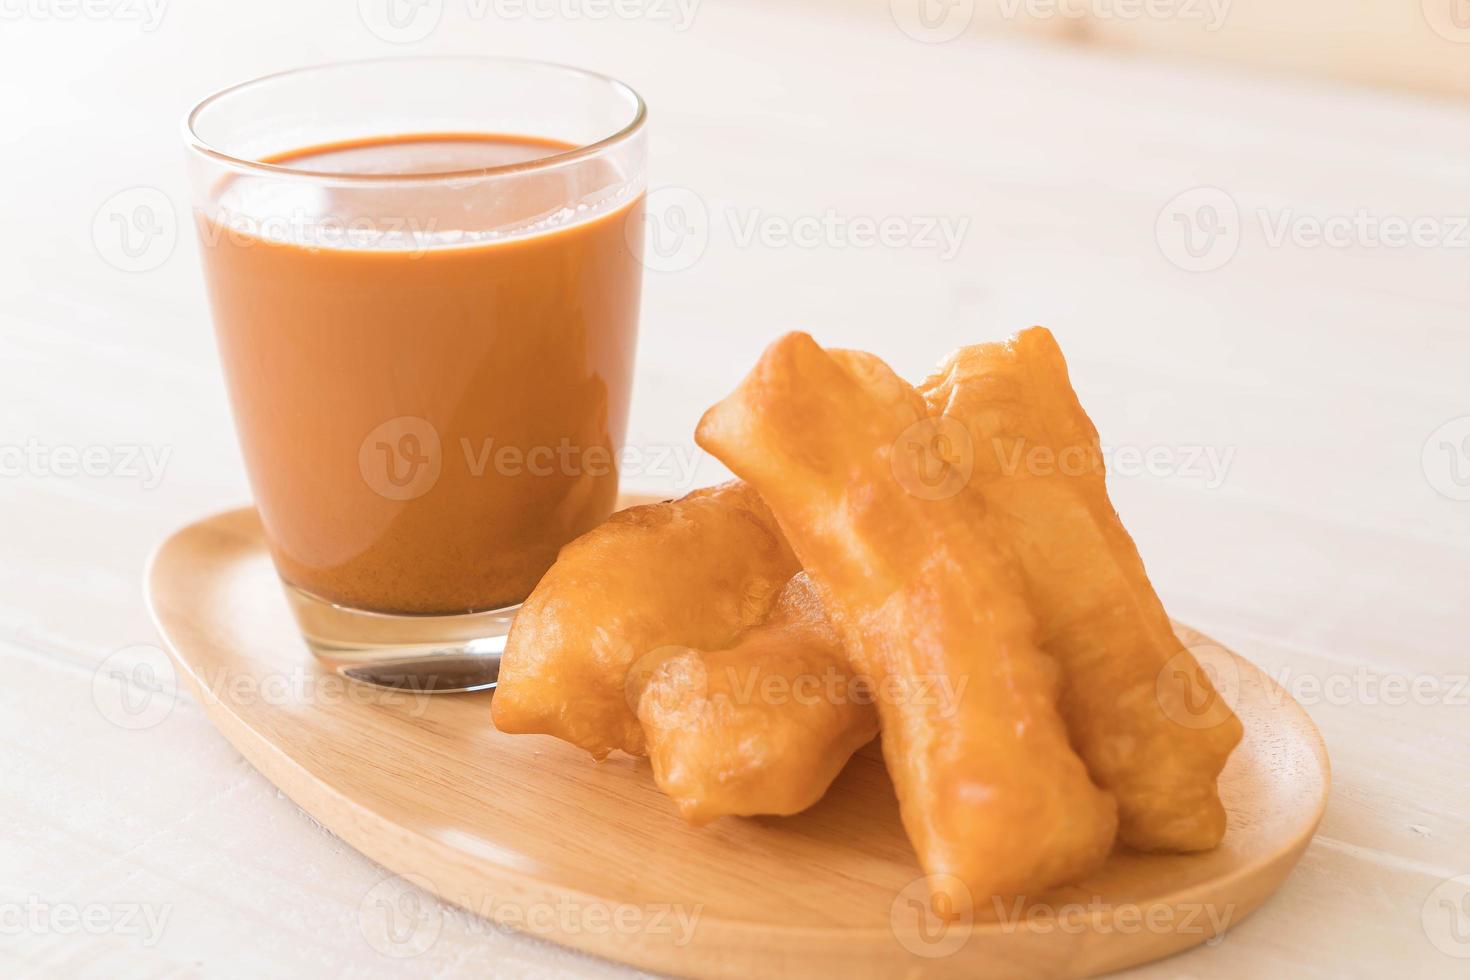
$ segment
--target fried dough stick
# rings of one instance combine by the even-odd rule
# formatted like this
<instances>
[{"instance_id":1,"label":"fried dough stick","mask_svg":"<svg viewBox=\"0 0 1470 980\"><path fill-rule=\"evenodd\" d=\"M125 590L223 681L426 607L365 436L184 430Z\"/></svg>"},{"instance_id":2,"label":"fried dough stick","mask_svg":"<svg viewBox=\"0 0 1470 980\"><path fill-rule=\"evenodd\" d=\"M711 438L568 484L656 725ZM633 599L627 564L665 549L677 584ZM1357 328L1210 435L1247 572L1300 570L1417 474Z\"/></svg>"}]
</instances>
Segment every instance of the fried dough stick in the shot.
<instances>
[{"instance_id":1,"label":"fried dough stick","mask_svg":"<svg viewBox=\"0 0 1470 980\"><path fill-rule=\"evenodd\" d=\"M894 447L926 415L923 398L874 358L862 370L825 352L806 334L789 334L772 344L735 392L704 414L696 440L761 492L816 586L856 668L876 685L884 755L896 789L904 823L935 893L954 907L992 895L1027 894L1084 877L1102 864L1112 846L1117 818L1112 798L1092 784L1057 711L1058 668L1034 643L1034 625L1011 560L998 545L978 494L967 491L932 499L915 494ZM933 697L934 681L948 681L957 697Z\"/></svg>"},{"instance_id":2,"label":"fried dough stick","mask_svg":"<svg viewBox=\"0 0 1470 980\"><path fill-rule=\"evenodd\" d=\"M868 691L857 686L838 637L805 573L792 577L765 622L745 632L732 648L709 652L687 649L673 654L653 670L642 692L638 708L656 781L690 822L700 824L720 815L795 814L817 802L853 753L876 736L879 722Z\"/></svg>"},{"instance_id":3,"label":"fried dough stick","mask_svg":"<svg viewBox=\"0 0 1470 980\"><path fill-rule=\"evenodd\" d=\"M645 755L644 733L636 715L638 684L629 672L663 646L684 646L714 650L730 647L743 632L764 622L782 589L801 568L760 497L746 484L732 482L694 492L678 501L629 508L566 546L517 614L503 654L498 686L491 703L494 724L504 732L550 734L584 748L599 760L616 748L635 755Z\"/></svg>"},{"instance_id":4,"label":"fried dough stick","mask_svg":"<svg viewBox=\"0 0 1470 980\"><path fill-rule=\"evenodd\" d=\"M655 779L691 822L701 823L720 815L795 814L818 800L854 751L877 734L876 711L855 684L836 634L793 556L773 518L752 488L737 481L666 502L626 510L566 547L519 614L507 644L491 714L500 729L509 732L553 734L603 758L614 748L651 756Z\"/></svg>"},{"instance_id":5,"label":"fried dough stick","mask_svg":"<svg viewBox=\"0 0 1470 980\"><path fill-rule=\"evenodd\" d=\"M854 752L878 734L878 719L870 688L853 674L845 651L808 577L802 572L788 583L767 620L744 633L733 648L707 651L687 649L670 656L647 680L638 709L656 782L692 824L702 824L723 815L788 815L802 811L818 801ZM858 351L831 351L831 355L855 374L883 381L886 366L873 355ZM908 386L888 372L895 393ZM773 517L769 518L773 533L781 534Z\"/></svg>"},{"instance_id":6,"label":"fried dough stick","mask_svg":"<svg viewBox=\"0 0 1470 980\"><path fill-rule=\"evenodd\" d=\"M1107 496L1098 435L1070 385L1064 357L1050 332L1036 326L1005 343L970 346L954 352L920 388L933 411L968 427L972 475L1021 565L1038 622L1041 645L1063 668L1061 710L1094 780L1117 796L1122 841L1151 852L1211 849L1223 839L1226 819L1215 784L1229 754L1241 737L1241 726L1175 635L1135 547ZM1176 670L1193 683L1174 683ZM1202 702L1210 713L1193 711Z\"/></svg>"}]
</instances>

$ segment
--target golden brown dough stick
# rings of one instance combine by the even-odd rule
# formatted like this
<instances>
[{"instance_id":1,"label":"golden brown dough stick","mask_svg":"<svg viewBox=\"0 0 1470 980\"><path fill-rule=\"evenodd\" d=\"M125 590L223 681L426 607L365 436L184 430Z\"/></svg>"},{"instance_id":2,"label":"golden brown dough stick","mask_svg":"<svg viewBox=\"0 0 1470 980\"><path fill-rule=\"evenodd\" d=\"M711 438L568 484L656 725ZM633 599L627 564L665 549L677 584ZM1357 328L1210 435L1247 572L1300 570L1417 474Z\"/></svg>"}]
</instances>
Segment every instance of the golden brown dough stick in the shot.
<instances>
[{"instance_id":1,"label":"golden brown dough stick","mask_svg":"<svg viewBox=\"0 0 1470 980\"><path fill-rule=\"evenodd\" d=\"M654 669L642 691L638 708L656 781L690 822L699 824L722 815L795 814L818 802L852 754L878 734L878 722L869 691L856 686L836 631L828 621L806 574L791 578L766 621L744 633L732 648L714 651L687 649L674 652Z\"/></svg>"},{"instance_id":2,"label":"golden brown dough stick","mask_svg":"<svg viewBox=\"0 0 1470 980\"><path fill-rule=\"evenodd\" d=\"M631 666L656 649L670 644L717 650L731 645L741 633L765 620L780 591L800 567L760 497L746 484L732 482L692 492L681 500L629 508L566 546L516 616L502 659L499 682L491 704L494 723L505 732L550 734L582 747L600 760L615 748L637 755L645 754L644 736L629 689Z\"/></svg>"},{"instance_id":3,"label":"golden brown dough stick","mask_svg":"<svg viewBox=\"0 0 1470 980\"><path fill-rule=\"evenodd\" d=\"M1174 633L1131 539L1108 499L1098 434L1074 393L1061 350L1048 330L1035 326L1005 343L970 346L954 352L920 388L933 411L968 427L973 476L1023 568L1043 648L1063 666L1062 712L1094 779L1118 798L1121 839L1132 847L1154 851L1189 851L1215 847L1224 836L1226 817L1217 792L1217 778L1242 733L1240 725ZM1211 708L1208 716L1193 712L1192 695ZM1191 684L1173 683L1176 668Z\"/></svg>"},{"instance_id":4,"label":"golden brown dough stick","mask_svg":"<svg viewBox=\"0 0 1470 980\"><path fill-rule=\"evenodd\" d=\"M883 751L912 843L935 890L953 906L992 895L1027 894L1084 877L1103 863L1113 842L1117 816L1110 796L1093 785L1056 709L1058 670L1034 642L1034 628L1013 562L997 543L978 492L926 498L914 492L894 449L926 414L923 399L877 360L834 359L805 334L789 334L772 344L735 392L704 414L696 439L761 492L815 584L857 670L871 678L879 697ZM933 697L935 682L951 682L954 698Z\"/></svg>"}]
</instances>

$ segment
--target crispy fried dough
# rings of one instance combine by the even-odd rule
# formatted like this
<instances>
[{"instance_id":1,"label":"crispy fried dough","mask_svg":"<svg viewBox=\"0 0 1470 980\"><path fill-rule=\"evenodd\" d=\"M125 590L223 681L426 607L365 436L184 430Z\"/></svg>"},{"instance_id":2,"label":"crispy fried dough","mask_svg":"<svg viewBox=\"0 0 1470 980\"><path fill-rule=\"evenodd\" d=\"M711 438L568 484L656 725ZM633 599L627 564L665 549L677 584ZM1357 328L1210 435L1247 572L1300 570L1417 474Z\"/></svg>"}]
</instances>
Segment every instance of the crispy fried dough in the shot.
<instances>
[{"instance_id":1,"label":"crispy fried dough","mask_svg":"<svg viewBox=\"0 0 1470 980\"><path fill-rule=\"evenodd\" d=\"M1039 327L1024 331L1007 343L970 346L954 352L920 388L932 412L961 422L969 432L966 459L953 461L972 470L970 481L979 488L1022 567L1043 647L1063 668L1061 711L1094 779L1117 797L1123 842L1150 851L1187 851L1212 848L1224 837L1226 815L1216 789L1217 778L1242 733L1240 724L1175 635L1132 540L1115 513L1106 490L1099 436L1072 389L1063 355L1049 331ZM1173 683L1176 668L1190 683Z\"/></svg>"},{"instance_id":2,"label":"crispy fried dough","mask_svg":"<svg viewBox=\"0 0 1470 980\"><path fill-rule=\"evenodd\" d=\"M718 651L733 644L742 633L765 621L781 590L800 567L758 494L744 483L732 482L693 492L679 501L629 508L566 546L518 613L507 641L492 707L493 722L504 732L550 734L582 747L600 760L614 749L645 755L644 732L635 713L638 692L629 670L661 646L685 646Z\"/></svg>"},{"instance_id":3,"label":"crispy fried dough","mask_svg":"<svg viewBox=\"0 0 1470 980\"><path fill-rule=\"evenodd\" d=\"M1035 643L1035 629L1013 560L1000 545L979 493L964 487L949 496L918 493L896 450L927 414L922 397L875 358L833 358L805 334L789 334L771 345L735 392L704 414L696 440L761 491L821 595L856 669L877 684L884 755L897 792L906 829L935 891L953 906L995 894L1027 894L1084 877L1103 863L1113 842L1117 816L1112 798L1092 784L1057 711L1058 667ZM918 696L918 687L938 676L953 680L960 695L951 702Z\"/></svg>"},{"instance_id":4,"label":"crispy fried dough","mask_svg":"<svg viewBox=\"0 0 1470 980\"><path fill-rule=\"evenodd\" d=\"M805 573L790 580L765 622L748 630L731 648L708 652L690 649L674 651L653 670L642 691L639 710L656 781L689 821L697 824L722 815L794 815L818 801L852 754L878 734L878 719L869 693L852 675L838 637Z\"/></svg>"}]
</instances>

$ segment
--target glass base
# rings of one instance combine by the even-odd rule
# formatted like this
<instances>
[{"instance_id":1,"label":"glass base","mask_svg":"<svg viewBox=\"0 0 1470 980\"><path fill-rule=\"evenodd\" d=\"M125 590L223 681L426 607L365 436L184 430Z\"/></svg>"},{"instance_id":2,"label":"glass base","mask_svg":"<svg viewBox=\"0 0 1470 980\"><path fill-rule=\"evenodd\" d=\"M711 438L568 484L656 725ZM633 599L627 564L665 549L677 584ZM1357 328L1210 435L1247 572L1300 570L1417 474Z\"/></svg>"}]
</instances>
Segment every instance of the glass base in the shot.
<instances>
[{"instance_id":1,"label":"glass base","mask_svg":"<svg viewBox=\"0 0 1470 980\"><path fill-rule=\"evenodd\" d=\"M343 607L283 582L287 598L309 649L324 665L353 680L382 687L436 693L465 692L494 688L505 642L518 605L476 613L443 616L382 614Z\"/></svg>"}]
</instances>

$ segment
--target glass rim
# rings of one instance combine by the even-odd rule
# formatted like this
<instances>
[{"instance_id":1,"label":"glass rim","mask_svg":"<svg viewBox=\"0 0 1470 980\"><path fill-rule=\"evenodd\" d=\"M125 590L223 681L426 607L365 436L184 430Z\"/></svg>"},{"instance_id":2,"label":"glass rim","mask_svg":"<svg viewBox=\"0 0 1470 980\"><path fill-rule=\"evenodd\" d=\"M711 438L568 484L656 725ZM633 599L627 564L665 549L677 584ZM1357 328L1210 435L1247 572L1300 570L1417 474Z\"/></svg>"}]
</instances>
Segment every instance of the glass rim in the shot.
<instances>
[{"instance_id":1,"label":"glass rim","mask_svg":"<svg viewBox=\"0 0 1470 980\"><path fill-rule=\"evenodd\" d=\"M186 114L182 122L182 131L187 148L233 168L284 177L323 181L363 183L429 182L472 179L529 172L561 166L591 157L629 140L643 128L647 118L647 107L641 95L629 85L611 76L561 63L517 57L466 55L406 55L332 61L283 70L245 80L214 92L196 103ZM606 84L631 100L634 110L632 119L620 129L596 141L530 160L494 166L452 171L400 173L354 173L310 170L285 164L274 164L233 155L212 145L197 133L196 124L200 116L220 99L247 88L293 76L337 68L378 64L447 63L457 61L478 64L516 65L559 71Z\"/></svg>"}]
</instances>

